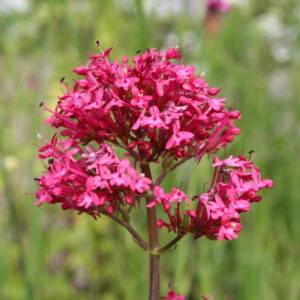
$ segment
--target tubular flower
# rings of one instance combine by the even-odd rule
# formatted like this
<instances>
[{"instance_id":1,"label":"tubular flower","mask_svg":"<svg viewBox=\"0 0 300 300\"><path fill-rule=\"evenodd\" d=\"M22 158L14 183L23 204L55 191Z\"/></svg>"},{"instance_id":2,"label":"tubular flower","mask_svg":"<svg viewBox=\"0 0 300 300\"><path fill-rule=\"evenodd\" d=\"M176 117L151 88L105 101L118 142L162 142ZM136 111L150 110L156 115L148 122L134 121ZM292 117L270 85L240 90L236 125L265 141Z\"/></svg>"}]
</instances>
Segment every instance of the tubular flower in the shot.
<instances>
[{"instance_id":1,"label":"tubular flower","mask_svg":"<svg viewBox=\"0 0 300 300\"><path fill-rule=\"evenodd\" d=\"M165 193L160 184L165 175L182 163L191 158L199 162L204 155L214 153L234 140L234 136L239 134L240 130L235 126L235 121L240 119L240 111L226 110L225 105L226 98L218 98L220 89L210 87L201 76L195 76L195 67L182 64L181 55L176 47L171 47L164 52L157 49L151 49L133 57L133 65L129 64L127 55L121 61L110 62L109 54L112 48L103 51L97 41L101 53L92 55L86 65L77 66L73 71L81 77L73 86L69 86L62 77L61 82L65 90L53 111L42 105L51 115L45 122L57 130L50 142L43 138L45 144L39 148L39 158L45 161L46 170L38 180L37 205L44 203L61 203L63 209L74 209L96 217L102 214L128 214L132 208L139 207L140 198L152 193L155 197L146 207L162 206L168 221L159 219L156 225L181 234L190 232L197 238L204 236L218 240L236 238L241 228L239 221L240 213L248 211L252 202L261 201L256 192L265 187L269 188L274 183L270 180L260 178L260 170L254 166L252 161L240 156L236 159L231 156L223 161L216 157L213 164L214 174L210 188L204 193L190 199L181 189L173 187L170 193ZM138 164L162 163L162 174L155 182L137 169ZM124 157L117 156L120 150L124 151Z\"/></svg>"}]
</instances>

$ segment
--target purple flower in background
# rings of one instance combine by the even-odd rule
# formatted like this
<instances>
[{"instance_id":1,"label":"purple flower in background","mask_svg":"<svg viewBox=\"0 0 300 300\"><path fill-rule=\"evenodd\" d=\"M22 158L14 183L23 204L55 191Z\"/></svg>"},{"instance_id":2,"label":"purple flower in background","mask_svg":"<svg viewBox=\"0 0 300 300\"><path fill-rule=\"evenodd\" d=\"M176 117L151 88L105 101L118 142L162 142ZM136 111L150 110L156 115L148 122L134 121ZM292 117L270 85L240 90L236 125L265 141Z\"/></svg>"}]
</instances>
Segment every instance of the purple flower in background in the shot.
<instances>
[{"instance_id":1,"label":"purple flower in background","mask_svg":"<svg viewBox=\"0 0 300 300\"><path fill-rule=\"evenodd\" d=\"M208 8L217 10L221 12L228 12L230 9L230 4L228 2L221 0L207 0L206 4Z\"/></svg>"}]
</instances>

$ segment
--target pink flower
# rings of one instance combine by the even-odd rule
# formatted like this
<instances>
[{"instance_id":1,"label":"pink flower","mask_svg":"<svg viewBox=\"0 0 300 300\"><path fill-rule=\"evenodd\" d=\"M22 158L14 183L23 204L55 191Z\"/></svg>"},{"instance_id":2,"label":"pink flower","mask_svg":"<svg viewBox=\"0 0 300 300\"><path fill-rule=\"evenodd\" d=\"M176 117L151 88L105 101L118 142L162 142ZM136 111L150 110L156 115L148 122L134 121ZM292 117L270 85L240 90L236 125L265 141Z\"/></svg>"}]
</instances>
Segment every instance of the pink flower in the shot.
<instances>
[{"instance_id":1,"label":"pink flower","mask_svg":"<svg viewBox=\"0 0 300 300\"><path fill-rule=\"evenodd\" d=\"M230 4L227 2L223 0L207 0L206 4L208 7L216 9L220 11L221 12L228 12L230 9Z\"/></svg>"},{"instance_id":2,"label":"pink flower","mask_svg":"<svg viewBox=\"0 0 300 300\"><path fill-rule=\"evenodd\" d=\"M179 121L175 121L173 124L173 134L168 141L166 145L166 148L167 150L173 147L178 147L185 141L188 143L190 139L194 138L194 134L190 132L182 131L180 131L180 125Z\"/></svg>"},{"instance_id":3,"label":"pink flower","mask_svg":"<svg viewBox=\"0 0 300 300\"><path fill-rule=\"evenodd\" d=\"M179 203L184 199L187 205L189 205L189 201L187 196L186 196L184 192L177 188L171 188L171 189L173 192L171 196L168 200L170 202L174 202L175 200L178 204Z\"/></svg>"},{"instance_id":4,"label":"pink flower","mask_svg":"<svg viewBox=\"0 0 300 300\"><path fill-rule=\"evenodd\" d=\"M119 79L118 79L114 82L115 86L119 88L123 88L126 91L128 91L130 87L132 88L135 84L135 83L139 82L140 79L137 77L129 77L128 74L128 69L126 68L122 68L122 66L119 66L118 71Z\"/></svg>"},{"instance_id":5,"label":"pink flower","mask_svg":"<svg viewBox=\"0 0 300 300\"><path fill-rule=\"evenodd\" d=\"M242 225L241 227L240 223L236 222L228 221L230 222L225 222L225 223L221 225L219 232L218 239L219 241L223 240L224 237L229 240L232 240L232 238L238 239L238 235L235 233L238 232L242 229Z\"/></svg>"},{"instance_id":6,"label":"pink flower","mask_svg":"<svg viewBox=\"0 0 300 300\"><path fill-rule=\"evenodd\" d=\"M163 188L157 185L154 189L154 194L156 197L156 199L148 204L147 207L152 207L159 203L163 205L166 210L169 210L171 207L171 203L175 202L179 203L184 199L187 205L189 205L189 201L187 196L181 190L176 188L172 188L173 193L171 193L165 194Z\"/></svg>"},{"instance_id":7,"label":"pink flower","mask_svg":"<svg viewBox=\"0 0 300 300\"><path fill-rule=\"evenodd\" d=\"M145 114L146 110L144 109L142 114L141 114L139 119L137 121L132 128L134 130L136 130L141 127L157 128L161 128L168 129L168 127L163 121L160 116L160 114L159 110L157 106L151 106L149 109L150 116L145 116Z\"/></svg>"},{"instance_id":8,"label":"pink flower","mask_svg":"<svg viewBox=\"0 0 300 300\"><path fill-rule=\"evenodd\" d=\"M150 101L154 98L151 96L146 94L144 90L140 90L135 86L133 86L132 89L132 98L130 102L134 107L137 107L142 109L148 106L149 101Z\"/></svg>"},{"instance_id":9,"label":"pink flower","mask_svg":"<svg viewBox=\"0 0 300 300\"><path fill-rule=\"evenodd\" d=\"M221 198L217 195L214 196L215 200L216 201L208 201L206 204L206 206L207 210L211 213L209 213L212 219L218 219L223 216L223 215L226 211L226 207Z\"/></svg>"},{"instance_id":10,"label":"pink flower","mask_svg":"<svg viewBox=\"0 0 300 300\"><path fill-rule=\"evenodd\" d=\"M116 172L111 174L110 183L111 185L124 186L126 187L129 186L130 182L130 178L129 177L126 173L130 165L130 161L127 159L123 159L120 163L118 167Z\"/></svg>"},{"instance_id":11,"label":"pink flower","mask_svg":"<svg viewBox=\"0 0 300 300\"><path fill-rule=\"evenodd\" d=\"M234 167L241 166L241 162L240 158L235 158L231 155L226 159L222 160L221 161L217 155L214 159L214 162L212 166L214 167L221 166L229 166Z\"/></svg>"},{"instance_id":12,"label":"pink flower","mask_svg":"<svg viewBox=\"0 0 300 300\"><path fill-rule=\"evenodd\" d=\"M39 189L36 194L36 196L39 200L34 203L34 204L39 206L44 202L46 201L48 204L51 203L52 199L52 197L50 193L45 189Z\"/></svg>"},{"instance_id":13,"label":"pink flower","mask_svg":"<svg viewBox=\"0 0 300 300\"><path fill-rule=\"evenodd\" d=\"M218 98L220 99L214 98L209 98L208 100L208 104L211 109L215 111L221 111L223 106L225 105L224 101L226 101L226 98Z\"/></svg>"},{"instance_id":14,"label":"pink flower","mask_svg":"<svg viewBox=\"0 0 300 300\"><path fill-rule=\"evenodd\" d=\"M171 206L169 202L170 195L166 194L164 194L164 191L162 187L158 186L157 185L154 189L154 194L156 197L156 199L148 204L147 205L148 208L153 207L157 204L160 203L164 206L165 210L170 210Z\"/></svg>"},{"instance_id":15,"label":"pink flower","mask_svg":"<svg viewBox=\"0 0 300 300\"><path fill-rule=\"evenodd\" d=\"M170 100L167 104L167 108L164 112L163 115L165 124L168 125L175 121L180 119L183 115L183 113L187 108L187 106L175 106L175 103L171 101Z\"/></svg>"},{"instance_id":16,"label":"pink flower","mask_svg":"<svg viewBox=\"0 0 300 300\"><path fill-rule=\"evenodd\" d=\"M131 177L130 187L132 191L136 191L140 193L144 193L142 192L147 191L150 189L150 185L152 182L152 180L146 177L139 177L137 172L133 167L129 167L127 171Z\"/></svg>"},{"instance_id":17,"label":"pink flower","mask_svg":"<svg viewBox=\"0 0 300 300\"><path fill-rule=\"evenodd\" d=\"M98 187L98 185L97 181L98 177L89 177L86 181L85 188L86 188L84 192L79 196L78 200L78 204L79 206L83 206L86 208L88 208L93 204L97 206L100 204L99 201L98 195L92 191Z\"/></svg>"},{"instance_id":18,"label":"pink flower","mask_svg":"<svg viewBox=\"0 0 300 300\"><path fill-rule=\"evenodd\" d=\"M185 300L186 298L186 296L184 295L176 294L174 291L170 290L168 294L168 295L160 297L162 298L160 299L176 300Z\"/></svg>"}]
</instances>

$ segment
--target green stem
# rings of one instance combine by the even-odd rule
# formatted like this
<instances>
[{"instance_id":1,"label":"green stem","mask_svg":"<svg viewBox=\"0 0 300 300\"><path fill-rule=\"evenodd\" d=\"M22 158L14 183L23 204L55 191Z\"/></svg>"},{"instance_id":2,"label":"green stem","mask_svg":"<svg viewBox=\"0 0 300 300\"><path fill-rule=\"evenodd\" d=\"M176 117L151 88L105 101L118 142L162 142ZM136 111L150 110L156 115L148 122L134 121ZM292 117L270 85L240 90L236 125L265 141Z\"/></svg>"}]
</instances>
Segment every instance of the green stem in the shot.
<instances>
[{"instance_id":1,"label":"green stem","mask_svg":"<svg viewBox=\"0 0 300 300\"><path fill-rule=\"evenodd\" d=\"M145 17L143 6L143 1L141 0L135 0L135 4L137 12L137 24L134 24L136 29L136 32L138 36L137 42L138 40L138 44L137 46L142 48L145 49L148 47L148 29L146 15Z\"/></svg>"}]
</instances>

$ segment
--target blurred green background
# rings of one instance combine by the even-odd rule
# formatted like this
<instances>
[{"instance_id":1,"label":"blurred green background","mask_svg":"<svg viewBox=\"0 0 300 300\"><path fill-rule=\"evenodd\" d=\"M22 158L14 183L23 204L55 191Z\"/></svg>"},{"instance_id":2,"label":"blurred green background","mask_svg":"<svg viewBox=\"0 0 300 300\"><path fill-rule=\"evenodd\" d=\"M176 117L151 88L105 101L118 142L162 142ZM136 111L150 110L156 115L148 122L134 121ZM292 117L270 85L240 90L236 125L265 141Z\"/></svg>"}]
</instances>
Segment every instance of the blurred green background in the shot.
<instances>
[{"instance_id":1,"label":"blurred green background","mask_svg":"<svg viewBox=\"0 0 300 300\"><path fill-rule=\"evenodd\" d=\"M0 0L0 84L1 88L0 111L0 237L0 299L18 300L87 299L147 299L148 256L134 243L128 233L104 217L98 222L72 211L66 212L55 206L42 205L39 209L33 205L36 186L32 178L39 176L43 168L37 156L37 149L33 144L41 144L37 137L37 131L49 138L52 130L41 123L48 115L38 107L41 100L50 107L55 104L56 96L61 95L59 80L62 76L77 78L71 73L78 61L85 63L90 53L98 52L94 40L99 39L105 49L113 45L112 59L120 58L124 55L133 56L137 50L168 45L179 45L184 57L184 63L196 65L198 73L205 72L210 85L223 88L222 96L228 97L228 103L241 111L243 118L238 124L242 133L228 149L228 154L237 154L253 149L257 152L256 164L261 167L263 176L270 174L275 183L274 188L263 193L263 201L252 206L251 212L242 216L243 229L238 240L215 242L203 238L193 242L192 237L185 237L175 250L163 255L161 290L166 295L170 280L178 292L188 295L187 299L199 299L203 295L209 296L216 290L216 299L280 299L300 300L300 207L298 183L299 179L300 113L300 4L298 0L234 0L230 12L221 16L222 28L214 38L208 38L203 26L205 10L203 0L73 0ZM191 195L203 191L203 184L211 177L208 160L204 160L197 168L190 163L168 178L167 186L180 182L184 173L185 187ZM145 234L143 218L136 215L137 230ZM163 233L162 240L168 237Z\"/></svg>"}]
</instances>

